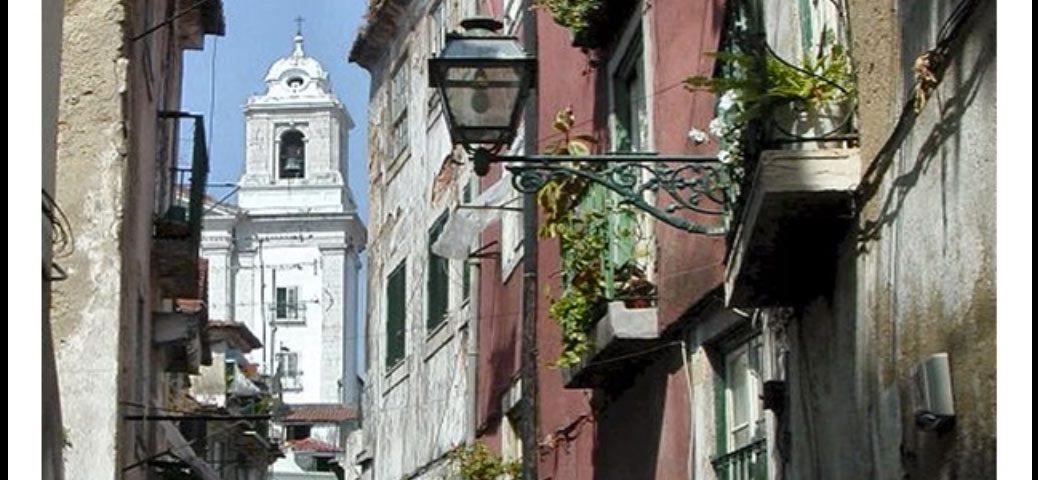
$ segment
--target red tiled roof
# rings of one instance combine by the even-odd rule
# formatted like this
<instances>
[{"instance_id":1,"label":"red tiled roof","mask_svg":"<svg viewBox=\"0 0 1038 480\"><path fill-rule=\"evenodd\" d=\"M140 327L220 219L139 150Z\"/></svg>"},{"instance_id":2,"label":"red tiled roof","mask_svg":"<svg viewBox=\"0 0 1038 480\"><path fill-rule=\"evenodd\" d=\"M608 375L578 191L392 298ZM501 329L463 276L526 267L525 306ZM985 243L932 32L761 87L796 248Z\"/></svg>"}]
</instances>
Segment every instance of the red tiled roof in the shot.
<instances>
[{"instance_id":1,"label":"red tiled roof","mask_svg":"<svg viewBox=\"0 0 1038 480\"><path fill-rule=\"evenodd\" d=\"M288 412L278 421L288 423L339 423L354 419L356 418L356 413L354 409L340 404L295 404L293 405L287 405Z\"/></svg>"},{"instance_id":2,"label":"red tiled roof","mask_svg":"<svg viewBox=\"0 0 1038 480\"><path fill-rule=\"evenodd\" d=\"M343 451L334 445L314 438L308 438L304 439L287 441L288 447L295 451L304 452L335 453Z\"/></svg>"}]
</instances>

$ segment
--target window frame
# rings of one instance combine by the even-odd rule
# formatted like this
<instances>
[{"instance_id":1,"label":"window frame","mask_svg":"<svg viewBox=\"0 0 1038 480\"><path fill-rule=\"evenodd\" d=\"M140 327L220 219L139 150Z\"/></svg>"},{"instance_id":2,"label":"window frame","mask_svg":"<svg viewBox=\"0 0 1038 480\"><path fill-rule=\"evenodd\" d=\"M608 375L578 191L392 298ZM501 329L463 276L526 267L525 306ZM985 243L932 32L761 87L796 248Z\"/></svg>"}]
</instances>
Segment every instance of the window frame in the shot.
<instances>
[{"instance_id":1,"label":"window frame","mask_svg":"<svg viewBox=\"0 0 1038 480\"><path fill-rule=\"evenodd\" d=\"M719 343L711 356L715 366L714 375L716 451L710 460L719 480L746 478L750 480L763 480L767 478L768 458L766 442L767 430L766 416L760 394L763 390L764 359L765 354L763 333L745 326ZM745 388L745 398L750 400L746 426L749 430L744 442L736 444L733 428L733 369L734 361L741 353L746 355L747 373L744 377L749 388ZM742 472L750 476L745 477L733 472Z\"/></svg>"},{"instance_id":2,"label":"window frame","mask_svg":"<svg viewBox=\"0 0 1038 480\"><path fill-rule=\"evenodd\" d=\"M299 294L300 290L299 286L276 286L274 294L274 320L279 323L296 323L305 321L305 309L302 305ZM282 300L281 292L285 292Z\"/></svg>"},{"instance_id":3,"label":"window frame","mask_svg":"<svg viewBox=\"0 0 1038 480\"><path fill-rule=\"evenodd\" d=\"M406 357L407 341L407 313L406 304L407 300L406 289L406 268L407 262L405 258L387 275L385 284L386 292L386 307L385 311L386 345L384 359L386 371L391 371L403 363ZM397 277L402 285L396 288L394 282ZM395 311L400 318L392 318ZM402 297L394 301L394 295ZM397 288L400 292L394 292Z\"/></svg>"},{"instance_id":4,"label":"window frame","mask_svg":"<svg viewBox=\"0 0 1038 480\"><path fill-rule=\"evenodd\" d=\"M389 166L391 170L404 158L409 150L410 138L409 112L410 84L410 71L408 67L409 52L405 50L400 56L391 72L387 100L388 105L390 134L389 143Z\"/></svg>"},{"instance_id":5,"label":"window frame","mask_svg":"<svg viewBox=\"0 0 1038 480\"><path fill-rule=\"evenodd\" d=\"M428 231L427 251L428 255L426 277L426 328L427 334L432 335L445 324L450 310L451 289L450 270L450 260L432 253L432 246L439 238L448 219L448 212L444 211L435 221ZM437 296L442 296L441 304L433 304Z\"/></svg>"},{"instance_id":6,"label":"window frame","mask_svg":"<svg viewBox=\"0 0 1038 480\"><path fill-rule=\"evenodd\" d=\"M278 363L278 368L281 372L281 389L284 391L290 391L297 392L303 389L301 377L303 372L300 368L299 351L284 350L276 353L276 359Z\"/></svg>"}]
</instances>

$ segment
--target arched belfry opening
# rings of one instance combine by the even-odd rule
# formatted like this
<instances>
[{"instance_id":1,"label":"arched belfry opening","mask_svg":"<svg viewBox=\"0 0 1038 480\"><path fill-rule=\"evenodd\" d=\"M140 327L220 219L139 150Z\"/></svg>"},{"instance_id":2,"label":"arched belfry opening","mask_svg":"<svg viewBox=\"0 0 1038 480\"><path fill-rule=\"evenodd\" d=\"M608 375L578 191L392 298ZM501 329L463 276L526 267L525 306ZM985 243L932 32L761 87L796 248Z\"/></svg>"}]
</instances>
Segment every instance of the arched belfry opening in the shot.
<instances>
[{"instance_id":1,"label":"arched belfry opening","mask_svg":"<svg viewBox=\"0 0 1038 480\"><path fill-rule=\"evenodd\" d=\"M304 136L299 130L288 130L282 134L280 138L279 157L279 179L305 178L305 147Z\"/></svg>"}]
</instances>

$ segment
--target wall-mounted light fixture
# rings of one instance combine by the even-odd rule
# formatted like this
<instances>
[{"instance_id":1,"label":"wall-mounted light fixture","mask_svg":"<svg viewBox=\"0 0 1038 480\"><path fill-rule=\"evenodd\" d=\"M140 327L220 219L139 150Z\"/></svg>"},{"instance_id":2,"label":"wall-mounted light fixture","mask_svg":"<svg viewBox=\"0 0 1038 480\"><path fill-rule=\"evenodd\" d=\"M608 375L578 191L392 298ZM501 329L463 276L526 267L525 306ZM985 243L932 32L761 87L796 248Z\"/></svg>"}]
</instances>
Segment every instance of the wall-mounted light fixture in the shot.
<instances>
[{"instance_id":1,"label":"wall-mounted light fixture","mask_svg":"<svg viewBox=\"0 0 1038 480\"><path fill-rule=\"evenodd\" d=\"M955 413L949 357L947 353L939 353L930 356L918 365L913 376L914 383L915 421L917 426L928 431L944 432L954 425Z\"/></svg>"}]
</instances>

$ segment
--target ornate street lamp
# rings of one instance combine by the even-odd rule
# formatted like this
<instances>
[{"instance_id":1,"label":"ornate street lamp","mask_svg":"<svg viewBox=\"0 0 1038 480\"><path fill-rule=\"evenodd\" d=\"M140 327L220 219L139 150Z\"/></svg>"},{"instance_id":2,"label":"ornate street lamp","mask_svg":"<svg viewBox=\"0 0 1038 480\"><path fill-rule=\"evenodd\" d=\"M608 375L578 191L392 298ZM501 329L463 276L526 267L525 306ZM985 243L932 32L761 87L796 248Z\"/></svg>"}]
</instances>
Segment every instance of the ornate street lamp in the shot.
<instances>
[{"instance_id":1,"label":"ornate street lamp","mask_svg":"<svg viewBox=\"0 0 1038 480\"><path fill-rule=\"evenodd\" d=\"M499 36L495 33L503 26L499 21L489 18L471 18L460 23L466 30L464 34L448 33L444 50L437 56L429 60L430 86L439 89L445 108L447 121L452 141L463 146L475 157L477 173L481 176L487 173L491 157L514 140L524 104L535 81L536 59L525 54L516 37Z\"/></svg>"},{"instance_id":2,"label":"ornate street lamp","mask_svg":"<svg viewBox=\"0 0 1038 480\"><path fill-rule=\"evenodd\" d=\"M443 52L429 60L430 87L438 89L444 102L448 127L453 143L462 145L471 155L476 175L487 175L491 163L511 162L507 169L514 174L513 184L521 193L535 193L550 179L578 176L602 185L619 195L623 203L631 205L674 227L698 234L723 235L727 233L720 163L715 156L691 155L615 154L583 156L578 160L602 166L596 170L573 166L574 157L546 155L509 156L498 154L515 139L524 105L536 83L536 58L525 53L517 38L497 35L503 24L491 18L473 18L461 22L465 32L448 34ZM713 217L720 217L720 221L704 224L689 220L681 211L689 211ZM646 193L668 193L671 204L661 207L646 199Z\"/></svg>"},{"instance_id":3,"label":"ornate street lamp","mask_svg":"<svg viewBox=\"0 0 1038 480\"><path fill-rule=\"evenodd\" d=\"M524 195L523 207L524 229L522 346L521 431L523 446L523 480L536 480L538 438L536 412L537 382L536 334L537 263L537 209L535 194L550 180L577 176L601 185L618 194L622 203L631 205L674 227L698 234L722 235L727 232L718 164L715 156L659 156L647 154L599 155L578 157L580 161L597 164L598 168L588 169L573 165L575 157L543 155L512 156L498 155L501 150L510 146L515 138L523 108L536 81L536 59L524 51L517 38L497 35L503 24L487 17L462 21L465 33L448 35L442 53L429 60L430 87L439 89L444 105L451 139L471 154L475 173L482 176L487 174L491 163L508 162L507 169L513 173L512 185ZM690 220L678 211L689 211L722 218L712 224L703 224ZM668 193L671 203L661 208L645 198L647 193Z\"/></svg>"}]
</instances>

